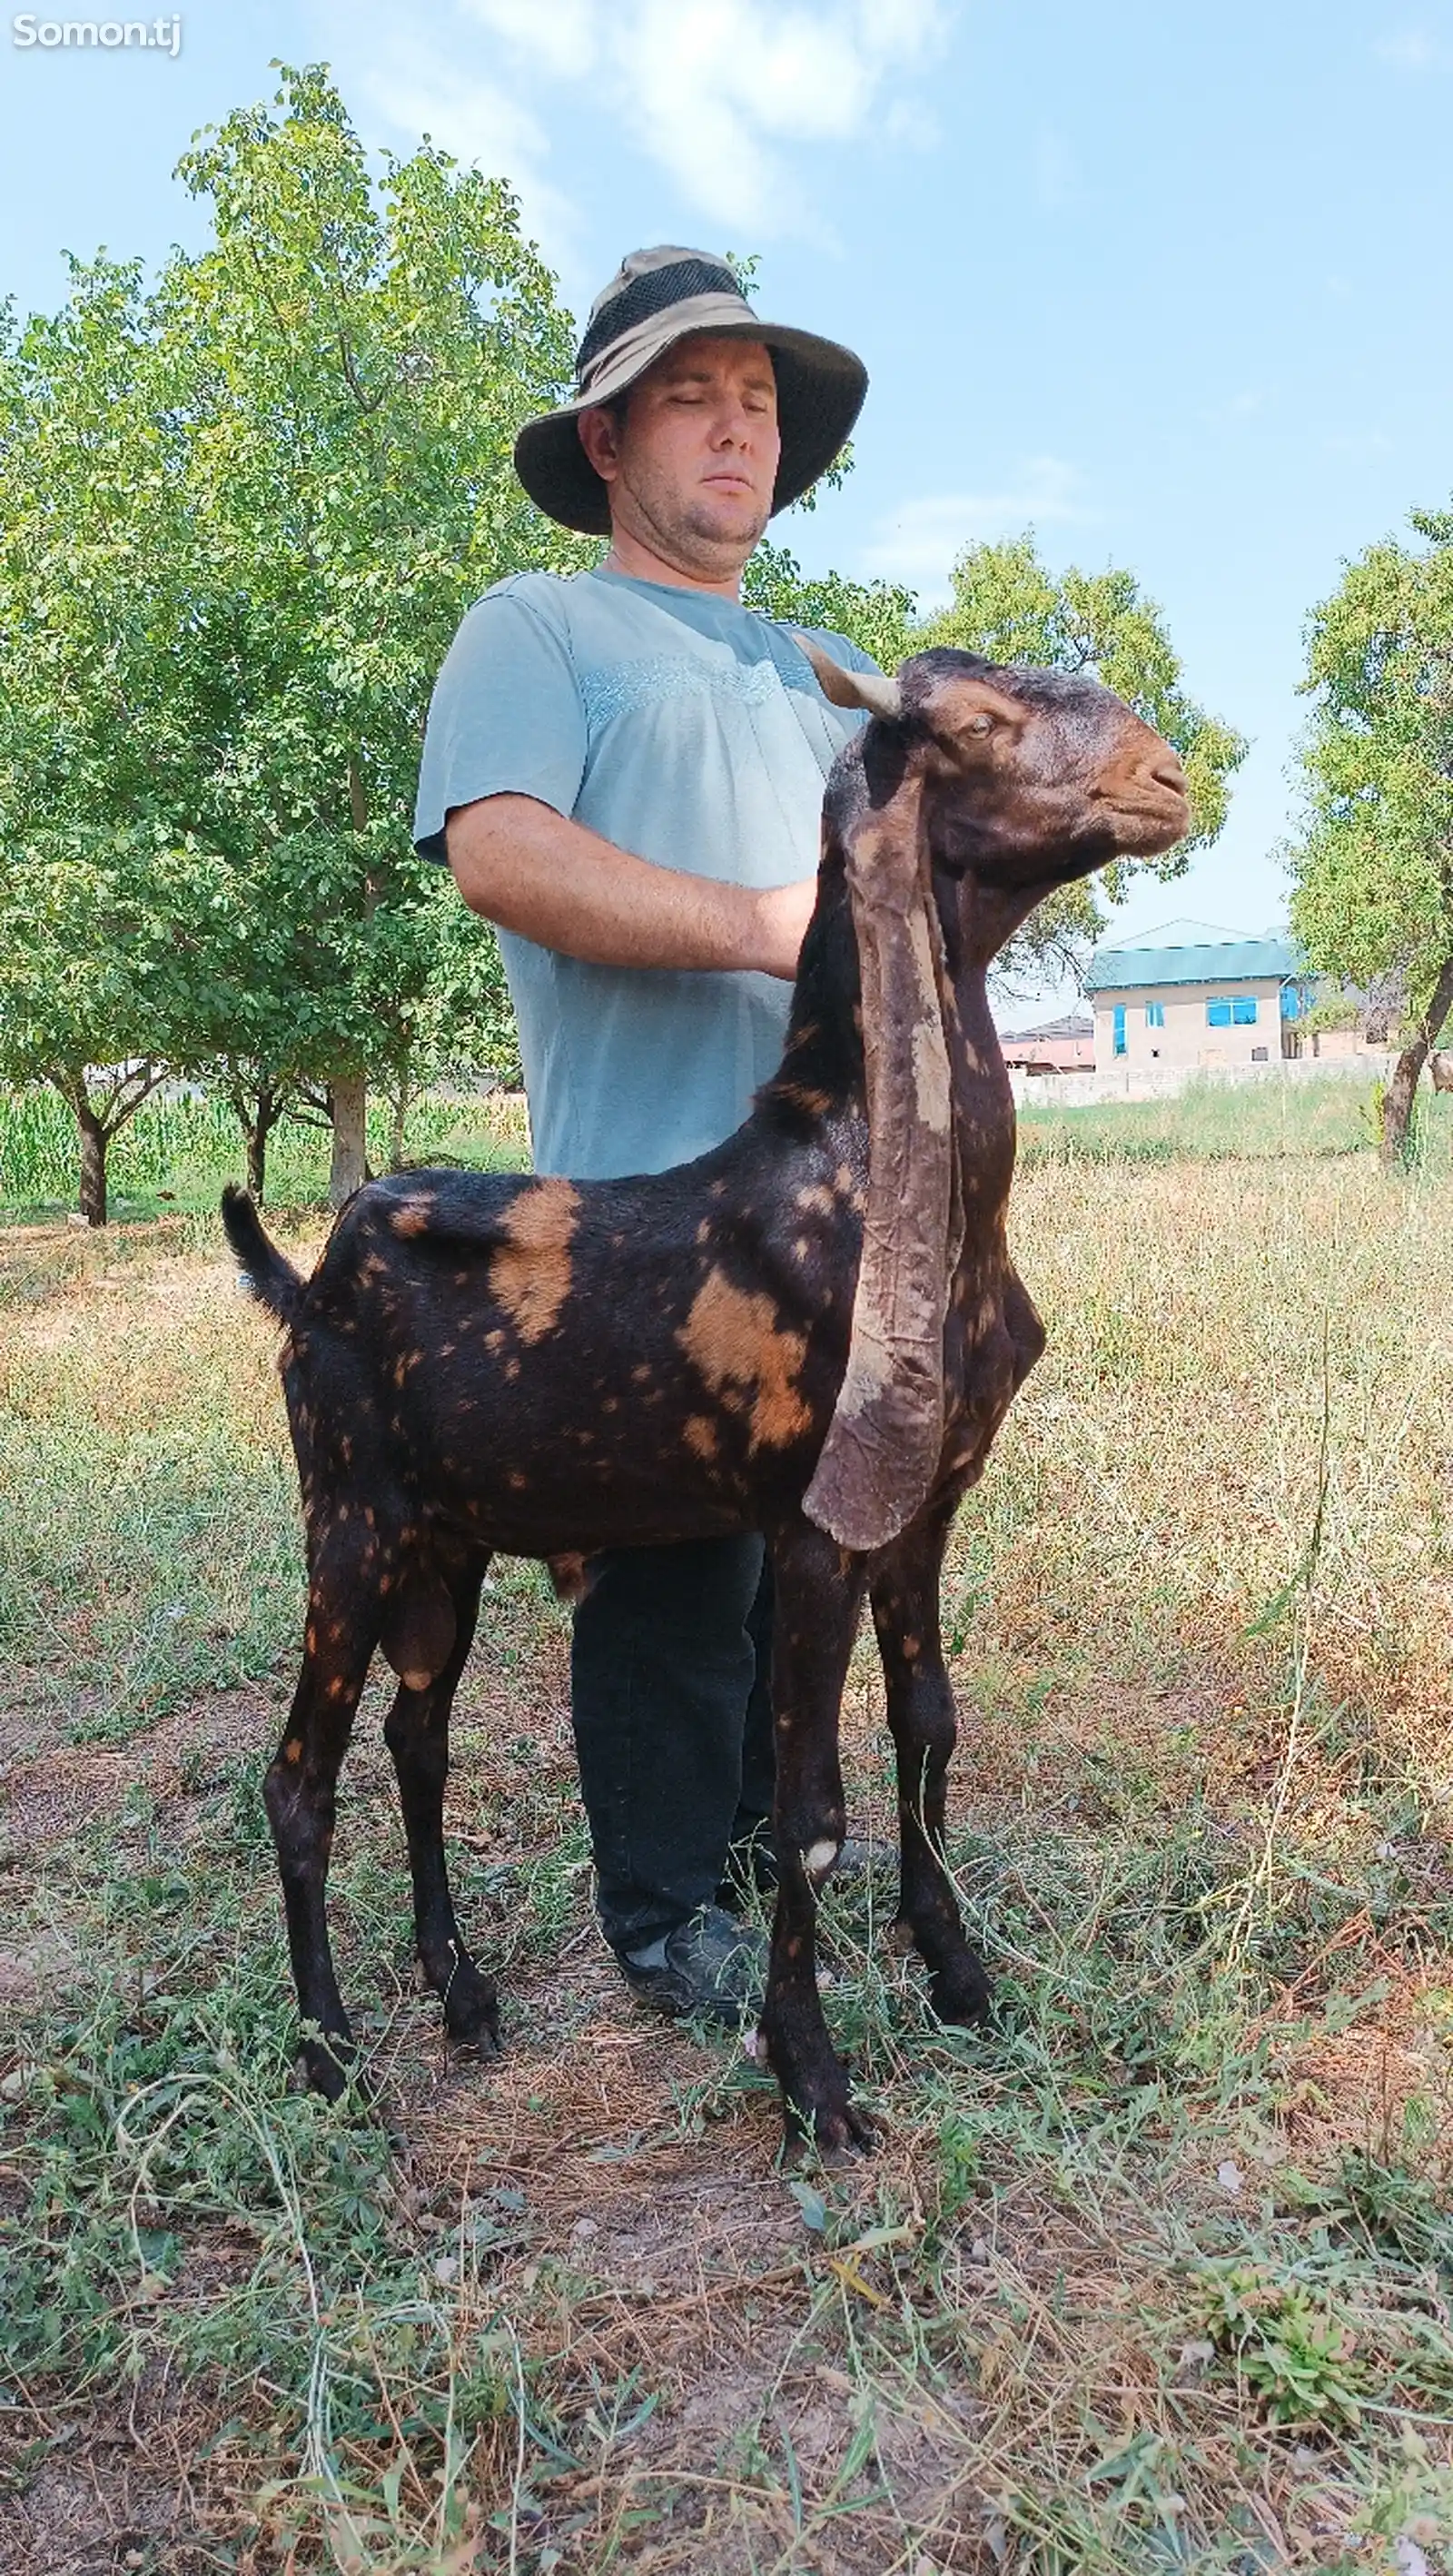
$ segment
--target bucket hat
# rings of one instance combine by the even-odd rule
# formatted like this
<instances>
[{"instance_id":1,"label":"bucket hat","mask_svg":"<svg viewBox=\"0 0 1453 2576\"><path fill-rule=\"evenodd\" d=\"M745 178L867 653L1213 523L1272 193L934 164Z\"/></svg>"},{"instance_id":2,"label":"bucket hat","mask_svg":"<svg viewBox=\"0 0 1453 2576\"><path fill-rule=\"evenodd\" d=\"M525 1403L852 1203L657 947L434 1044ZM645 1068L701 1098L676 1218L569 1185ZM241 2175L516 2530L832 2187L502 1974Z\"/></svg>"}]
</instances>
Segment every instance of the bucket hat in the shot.
<instances>
[{"instance_id":1,"label":"bucket hat","mask_svg":"<svg viewBox=\"0 0 1453 2576\"><path fill-rule=\"evenodd\" d=\"M867 372L856 354L829 339L758 317L726 261L698 250L667 244L631 253L595 302L577 354L575 400L524 425L513 449L516 471L532 501L558 523L583 533L605 535L610 529L607 489L591 465L579 441L578 416L588 406L608 403L629 389L664 352L685 336L703 332L761 342L773 353L782 451L771 506L774 514L799 499L832 461L850 434L867 390Z\"/></svg>"}]
</instances>

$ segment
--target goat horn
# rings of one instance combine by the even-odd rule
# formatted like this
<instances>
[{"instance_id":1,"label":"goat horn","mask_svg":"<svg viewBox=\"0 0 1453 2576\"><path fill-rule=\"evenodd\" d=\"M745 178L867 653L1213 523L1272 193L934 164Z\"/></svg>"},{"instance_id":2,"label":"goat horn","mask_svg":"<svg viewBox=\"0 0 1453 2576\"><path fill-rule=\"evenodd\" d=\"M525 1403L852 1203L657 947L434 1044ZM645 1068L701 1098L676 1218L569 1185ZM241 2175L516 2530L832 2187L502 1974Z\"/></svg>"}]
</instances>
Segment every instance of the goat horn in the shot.
<instances>
[{"instance_id":1,"label":"goat horn","mask_svg":"<svg viewBox=\"0 0 1453 2576\"><path fill-rule=\"evenodd\" d=\"M836 663L814 641L799 633L797 639L814 672L825 697L832 703L845 709L861 709L888 722L900 721L903 712L902 693L898 681L876 672L851 671Z\"/></svg>"}]
</instances>

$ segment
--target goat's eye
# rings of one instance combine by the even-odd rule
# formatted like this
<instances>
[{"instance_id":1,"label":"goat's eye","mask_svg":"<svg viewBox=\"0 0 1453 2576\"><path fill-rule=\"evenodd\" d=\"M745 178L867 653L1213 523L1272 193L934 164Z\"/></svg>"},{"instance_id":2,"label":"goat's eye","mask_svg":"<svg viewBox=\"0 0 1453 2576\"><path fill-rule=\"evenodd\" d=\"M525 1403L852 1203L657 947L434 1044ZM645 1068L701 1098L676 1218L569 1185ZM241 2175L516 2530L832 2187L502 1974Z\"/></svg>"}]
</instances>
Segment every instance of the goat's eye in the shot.
<instances>
[{"instance_id":1,"label":"goat's eye","mask_svg":"<svg viewBox=\"0 0 1453 2576\"><path fill-rule=\"evenodd\" d=\"M986 736L993 730L994 718L988 712L980 712L970 722L968 731L975 736Z\"/></svg>"}]
</instances>

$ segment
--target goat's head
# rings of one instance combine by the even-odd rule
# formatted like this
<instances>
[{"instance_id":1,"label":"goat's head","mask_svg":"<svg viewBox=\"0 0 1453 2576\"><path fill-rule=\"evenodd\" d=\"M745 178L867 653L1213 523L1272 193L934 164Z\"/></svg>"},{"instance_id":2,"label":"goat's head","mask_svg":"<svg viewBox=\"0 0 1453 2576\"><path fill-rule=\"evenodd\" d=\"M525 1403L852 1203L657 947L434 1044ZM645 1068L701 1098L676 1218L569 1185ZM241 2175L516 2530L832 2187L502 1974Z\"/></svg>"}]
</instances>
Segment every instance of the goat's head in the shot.
<instances>
[{"instance_id":1,"label":"goat's head","mask_svg":"<svg viewBox=\"0 0 1453 2576\"><path fill-rule=\"evenodd\" d=\"M811 646L807 649L825 693L838 705L864 708L892 731L868 738L861 748L868 806L892 802L897 786L911 782L922 802L924 826L935 865L1031 899L1120 855L1151 857L1170 847L1187 830L1189 815L1185 775L1172 747L1110 690L1087 675L995 665L972 653L941 647L910 658L894 679L845 671Z\"/></svg>"},{"instance_id":2,"label":"goat's head","mask_svg":"<svg viewBox=\"0 0 1453 2576\"><path fill-rule=\"evenodd\" d=\"M911 658L895 679L846 672L807 645L824 693L838 705L862 707L880 720L846 755L829 794L829 819L841 842L859 951L869 1135L869 1193L847 1371L804 1507L840 1543L866 1552L889 1543L926 1498L938 1467L943 1435L943 1336L951 1285L964 1239L963 1165L955 1148L950 1033L955 1007L932 878L975 879L994 918L982 962L1044 893L1122 853L1148 857L1169 847L1188 827L1187 784L1173 749L1106 687L1083 676L997 666L969 653L940 648Z\"/></svg>"}]
</instances>

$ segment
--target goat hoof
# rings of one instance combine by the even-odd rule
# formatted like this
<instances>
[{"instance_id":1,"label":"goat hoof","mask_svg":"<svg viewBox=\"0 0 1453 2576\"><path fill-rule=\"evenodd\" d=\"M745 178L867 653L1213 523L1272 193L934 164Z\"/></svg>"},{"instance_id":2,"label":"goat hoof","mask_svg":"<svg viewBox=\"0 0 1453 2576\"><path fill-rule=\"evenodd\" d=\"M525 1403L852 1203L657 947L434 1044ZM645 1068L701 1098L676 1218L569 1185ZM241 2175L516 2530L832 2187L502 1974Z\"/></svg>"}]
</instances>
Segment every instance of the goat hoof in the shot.
<instances>
[{"instance_id":1,"label":"goat hoof","mask_svg":"<svg viewBox=\"0 0 1453 2576\"><path fill-rule=\"evenodd\" d=\"M339 2101L351 2085L359 2084L359 2060L351 2031L304 2037L300 2054L301 2069L307 2086L331 2102Z\"/></svg>"},{"instance_id":2,"label":"goat hoof","mask_svg":"<svg viewBox=\"0 0 1453 2576\"><path fill-rule=\"evenodd\" d=\"M486 2060L502 2054L497 1997L493 1987L481 1979L475 1987L461 1991L457 1976L445 2004L445 2022L450 2041L456 2049Z\"/></svg>"},{"instance_id":3,"label":"goat hoof","mask_svg":"<svg viewBox=\"0 0 1453 2576\"><path fill-rule=\"evenodd\" d=\"M993 1987L987 1971L970 1951L962 1959L935 1971L930 1978L930 2004L939 2022L951 2025L970 2025L986 2018L992 2006Z\"/></svg>"},{"instance_id":4,"label":"goat hoof","mask_svg":"<svg viewBox=\"0 0 1453 2576\"><path fill-rule=\"evenodd\" d=\"M801 2163L810 2148L821 2165L833 2171L853 2167L862 2156L873 2153L880 2141L876 2125L850 2101L846 2100L830 2112L818 2110L806 2115L795 2106L789 2106L783 2156L784 2166L789 2170Z\"/></svg>"},{"instance_id":5,"label":"goat hoof","mask_svg":"<svg viewBox=\"0 0 1453 2576\"><path fill-rule=\"evenodd\" d=\"M446 2025L451 2049L457 2055L483 2063L503 2056L503 2045L497 2024L494 2019L482 2019L466 2028L461 2028L452 2023Z\"/></svg>"}]
</instances>

